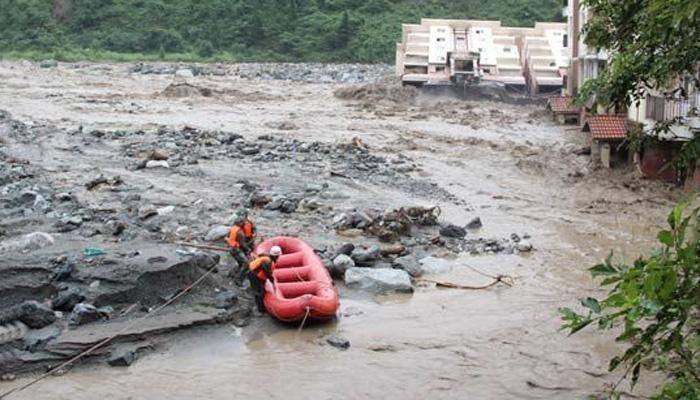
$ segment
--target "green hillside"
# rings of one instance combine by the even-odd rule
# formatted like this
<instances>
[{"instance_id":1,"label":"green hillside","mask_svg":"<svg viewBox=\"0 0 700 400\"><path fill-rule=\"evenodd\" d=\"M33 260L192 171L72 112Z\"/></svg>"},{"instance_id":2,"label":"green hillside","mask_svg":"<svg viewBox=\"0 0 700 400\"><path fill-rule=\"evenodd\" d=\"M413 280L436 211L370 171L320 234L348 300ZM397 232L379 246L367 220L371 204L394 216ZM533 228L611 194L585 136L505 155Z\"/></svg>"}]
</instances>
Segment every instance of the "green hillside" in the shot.
<instances>
[{"instance_id":1,"label":"green hillside","mask_svg":"<svg viewBox=\"0 0 700 400\"><path fill-rule=\"evenodd\" d=\"M130 54L129 59L164 59L262 61L380 62L393 60L395 43L399 36L401 23L416 23L423 17L487 19L500 19L506 25L527 26L537 21L550 21L560 19L561 1L555 0L257 0L0 0L0 54L21 56L51 56L61 59L120 59L122 54Z\"/></svg>"}]
</instances>

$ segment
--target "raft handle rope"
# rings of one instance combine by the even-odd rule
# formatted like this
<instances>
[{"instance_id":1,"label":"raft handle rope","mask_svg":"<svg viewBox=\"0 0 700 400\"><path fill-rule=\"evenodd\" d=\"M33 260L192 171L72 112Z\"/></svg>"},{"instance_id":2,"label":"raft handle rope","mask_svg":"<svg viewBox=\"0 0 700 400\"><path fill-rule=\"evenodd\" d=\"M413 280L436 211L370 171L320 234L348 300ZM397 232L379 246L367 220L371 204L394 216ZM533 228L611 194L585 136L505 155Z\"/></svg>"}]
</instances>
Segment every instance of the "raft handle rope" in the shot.
<instances>
[{"instance_id":1,"label":"raft handle rope","mask_svg":"<svg viewBox=\"0 0 700 400\"><path fill-rule=\"evenodd\" d=\"M106 338L84 351L56 367L55 367L31 381L27 383L0 394L0 400L4 399L11 395L22 391L50 376L104 346L118 336L132 328L139 322L157 314L159 312L192 289L201 282L216 269L218 262L217 260L206 272L195 281L183 289L176 295L157 308L145 315L136 319L129 324L112 335Z\"/></svg>"},{"instance_id":2,"label":"raft handle rope","mask_svg":"<svg viewBox=\"0 0 700 400\"><path fill-rule=\"evenodd\" d=\"M309 306L308 305L305 309L305 315L298 329L297 334L299 334L302 330L311 311Z\"/></svg>"}]
</instances>

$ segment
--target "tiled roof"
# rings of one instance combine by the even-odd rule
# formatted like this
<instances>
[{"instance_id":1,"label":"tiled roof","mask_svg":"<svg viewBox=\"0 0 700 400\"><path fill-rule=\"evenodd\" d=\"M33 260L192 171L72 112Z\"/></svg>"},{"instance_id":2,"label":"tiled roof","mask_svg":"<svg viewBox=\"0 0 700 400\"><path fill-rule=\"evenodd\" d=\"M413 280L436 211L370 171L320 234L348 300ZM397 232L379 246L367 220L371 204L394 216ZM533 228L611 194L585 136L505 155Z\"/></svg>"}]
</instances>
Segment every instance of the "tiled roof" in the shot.
<instances>
[{"instance_id":1,"label":"tiled roof","mask_svg":"<svg viewBox=\"0 0 700 400\"><path fill-rule=\"evenodd\" d=\"M625 139L628 128L626 116L618 115L596 115L594 116L587 116L585 122L591 133L592 138L600 140L603 139Z\"/></svg>"},{"instance_id":2,"label":"tiled roof","mask_svg":"<svg viewBox=\"0 0 700 400\"><path fill-rule=\"evenodd\" d=\"M556 96L549 98L548 103L552 111L556 114L571 114L579 112L579 108L574 105L571 97L567 96Z\"/></svg>"}]
</instances>

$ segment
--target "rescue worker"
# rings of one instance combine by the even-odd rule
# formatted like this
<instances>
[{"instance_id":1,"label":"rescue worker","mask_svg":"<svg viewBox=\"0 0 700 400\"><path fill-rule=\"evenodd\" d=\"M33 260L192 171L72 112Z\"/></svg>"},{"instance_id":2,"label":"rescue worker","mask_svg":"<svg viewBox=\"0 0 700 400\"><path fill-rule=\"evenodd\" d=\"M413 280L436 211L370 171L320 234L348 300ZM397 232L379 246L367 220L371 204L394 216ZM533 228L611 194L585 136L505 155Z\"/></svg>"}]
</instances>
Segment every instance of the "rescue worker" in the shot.
<instances>
[{"instance_id":1,"label":"rescue worker","mask_svg":"<svg viewBox=\"0 0 700 400\"><path fill-rule=\"evenodd\" d=\"M252 261L250 262L248 276L251 288L254 293L256 303L260 311L264 311L264 306L263 299L265 288L265 282L268 280L272 281L273 277L273 273L277 260L282 253L280 246L272 246L268 255L263 254L258 256Z\"/></svg>"},{"instance_id":2,"label":"rescue worker","mask_svg":"<svg viewBox=\"0 0 700 400\"><path fill-rule=\"evenodd\" d=\"M241 208L237 210L237 217L244 219L243 230L246 238L249 242L249 245L251 249L254 247L254 243L256 234L256 229L253 223L249 217L248 212L245 208Z\"/></svg>"},{"instance_id":3,"label":"rescue worker","mask_svg":"<svg viewBox=\"0 0 700 400\"><path fill-rule=\"evenodd\" d=\"M236 261L240 272L231 271L230 276L237 277L242 281L242 276L248 268L248 258L253 249L252 248L252 241L249 241L244 232L245 218L240 215L237 215L227 237L226 241L230 247L230 254Z\"/></svg>"}]
</instances>

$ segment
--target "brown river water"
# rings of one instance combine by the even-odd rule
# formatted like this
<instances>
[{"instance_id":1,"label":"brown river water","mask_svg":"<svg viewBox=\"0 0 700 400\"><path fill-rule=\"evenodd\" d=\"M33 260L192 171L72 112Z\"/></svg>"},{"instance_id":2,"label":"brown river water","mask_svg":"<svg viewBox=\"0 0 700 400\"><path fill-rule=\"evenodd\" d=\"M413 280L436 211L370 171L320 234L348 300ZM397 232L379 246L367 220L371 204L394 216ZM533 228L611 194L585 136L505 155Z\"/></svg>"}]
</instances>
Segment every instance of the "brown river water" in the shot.
<instances>
[{"instance_id":1,"label":"brown river water","mask_svg":"<svg viewBox=\"0 0 700 400\"><path fill-rule=\"evenodd\" d=\"M448 261L450 271L431 277L476 286L489 281L464 265L492 274L506 274L514 278L514 287L498 286L486 290L470 291L419 286L414 294L375 297L341 287L341 316L333 323L306 326L302 331L261 318L243 329L228 325L200 328L159 338L153 352L143 356L128 369L112 368L105 365L78 366L64 376L49 378L10 398L25 399L219 399L244 398L287 399L583 399L619 377L607 372L607 361L619 350L606 335L585 331L570 338L559 330L558 306L576 306L578 298L601 294L585 270L613 250L629 259L649 249L675 194L667 186L641 181L628 171L595 169L587 158L570 152L586 143L581 133L568 126L558 126L540 113L541 105L516 106L491 103L475 104L467 111L459 101L426 97L411 105L380 102L373 107L356 108L333 96L334 85L245 80L222 77L198 77L190 80L198 85L240 92L213 98L174 99L157 96L173 77L129 75L125 65L91 65L44 70L18 63L0 62L0 107L21 120L54 124L70 130L77 125L103 129L136 128L149 129L159 124L229 130L253 137L270 130L268 125L291 120L299 129L285 134L313 140L336 141L357 135L372 148L411 156L423 169L414 176L436 182L467 205L442 202L442 220L464 224L477 215L485 223L478 236L491 237L529 234L535 250L531 254L463 255ZM365 190L349 189L344 203L385 207L431 203L423 197L372 187ZM334 331L350 340L351 347L344 352L326 344L322 337ZM214 177L224 179L227 173L214 161L201 167ZM258 179L286 179L284 172L256 172ZM645 381L635 392L643 394L654 385ZM0 391L12 386L0 383Z\"/></svg>"}]
</instances>

